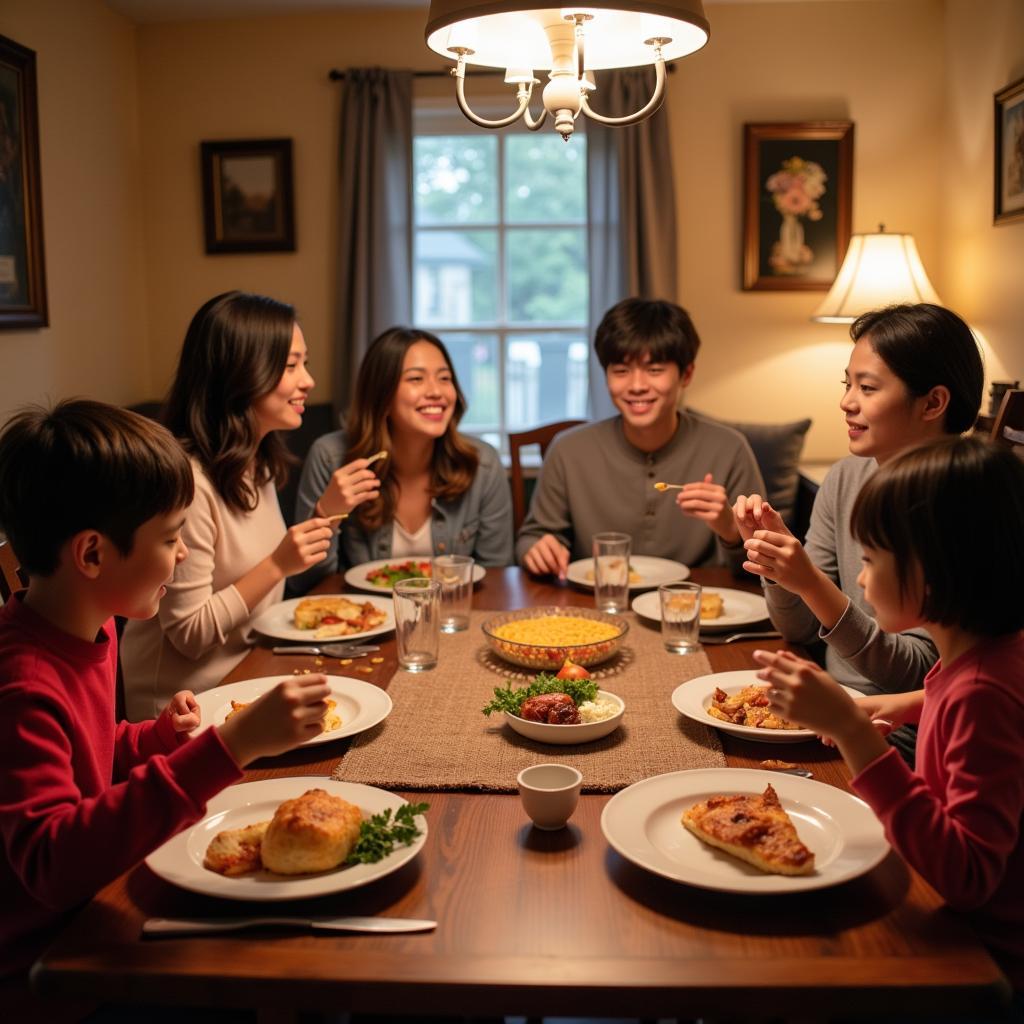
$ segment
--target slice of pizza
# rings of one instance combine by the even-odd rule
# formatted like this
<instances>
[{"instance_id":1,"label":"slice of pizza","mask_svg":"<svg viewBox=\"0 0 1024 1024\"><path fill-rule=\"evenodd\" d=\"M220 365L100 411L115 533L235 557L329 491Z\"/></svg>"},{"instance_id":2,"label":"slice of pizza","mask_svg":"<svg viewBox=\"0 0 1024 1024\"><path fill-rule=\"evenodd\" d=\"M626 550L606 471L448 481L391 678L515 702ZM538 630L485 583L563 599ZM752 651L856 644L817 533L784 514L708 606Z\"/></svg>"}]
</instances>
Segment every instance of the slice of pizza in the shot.
<instances>
[{"instance_id":1,"label":"slice of pizza","mask_svg":"<svg viewBox=\"0 0 1024 1024\"><path fill-rule=\"evenodd\" d=\"M270 822L265 821L238 828L219 832L209 844L204 859L204 868L230 877L234 877L261 869L262 864L261 857L261 847L263 839Z\"/></svg>"},{"instance_id":2,"label":"slice of pizza","mask_svg":"<svg viewBox=\"0 0 1024 1024\"><path fill-rule=\"evenodd\" d=\"M788 875L806 875L814 872L814 855L800 840L793 822L783 808L773 787L769 784L761 795L713 796L690 807L682 816L682 824L701 840L757 867L764 872Z\"/></svg>"},{"instance_id":3,"label":"slice of pizza","mask_svg":"<svg viewBox=\"0 0 1024 1024\"><path fill-rule=\"evenodd\" d=\"M724 603L720 594L713 591L702 591L701 600L700 616L701 620L711 620L716 619L722 616L724 612Z\"/></svg>"}]
</instances>

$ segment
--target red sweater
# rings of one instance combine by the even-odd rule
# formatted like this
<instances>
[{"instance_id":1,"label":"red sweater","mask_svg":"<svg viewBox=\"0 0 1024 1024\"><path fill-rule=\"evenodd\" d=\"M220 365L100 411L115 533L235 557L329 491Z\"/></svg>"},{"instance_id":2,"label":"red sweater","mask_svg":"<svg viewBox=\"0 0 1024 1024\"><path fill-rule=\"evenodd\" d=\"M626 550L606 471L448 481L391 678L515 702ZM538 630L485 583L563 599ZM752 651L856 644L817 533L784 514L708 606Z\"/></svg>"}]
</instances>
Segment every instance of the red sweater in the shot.
<instances>
[{"instance_id":1,"label":"red sweater","mask_svg":"<svg viewBox=\"0 0 1024 1024\"><path fill-rule=\"evenodd\" d=\"M942 895L953 910L964 911L1017 990L1024 990L1024 873L1024 632L981 643L945 667L938 661L924 679L925 697L917 741L917 771L912 773L893 748L870 764L851 783L881 818L893 847Z\"/></svg>"},{"instance_id":2,"label":"red sweater","mask_svg":"<svg viewBox=\"0 0 1024 1024\"><path fill-rule=\"evenodd\" d=\"M14 598L0 609L0 907L0 974L21 971L39 955L66 914L204 813L206 801L242 774L213 728L191 741L174 733L168 716L135 725L114 720L117 643L112 619L93 643L62 632Z\"/></svg>"}]
</instances>

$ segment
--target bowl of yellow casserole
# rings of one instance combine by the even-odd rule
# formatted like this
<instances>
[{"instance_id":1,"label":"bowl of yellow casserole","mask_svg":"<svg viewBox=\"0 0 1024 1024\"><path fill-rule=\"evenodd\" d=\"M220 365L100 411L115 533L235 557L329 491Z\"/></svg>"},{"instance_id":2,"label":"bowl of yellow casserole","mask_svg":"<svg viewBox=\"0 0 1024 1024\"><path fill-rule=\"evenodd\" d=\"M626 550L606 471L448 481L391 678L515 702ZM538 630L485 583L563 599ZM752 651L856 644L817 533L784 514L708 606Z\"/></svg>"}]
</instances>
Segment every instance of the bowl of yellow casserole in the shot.
<instances>
[{"instance_id":1,"label":"bowl of yellow casserole","mask_svg":"<svg viewBox=\"0 0 1024 1024\"><path fill-rule=\"evenodd\" d=\"M533 669L557 672L567 658L580 665L588 667L604 662L614 655L628 630L628 625L622 618L589 608L557 607L536 607L498 614L484 622L481 628L492 650L502 658L517 665Z\"/></svg>"}]
</instances>

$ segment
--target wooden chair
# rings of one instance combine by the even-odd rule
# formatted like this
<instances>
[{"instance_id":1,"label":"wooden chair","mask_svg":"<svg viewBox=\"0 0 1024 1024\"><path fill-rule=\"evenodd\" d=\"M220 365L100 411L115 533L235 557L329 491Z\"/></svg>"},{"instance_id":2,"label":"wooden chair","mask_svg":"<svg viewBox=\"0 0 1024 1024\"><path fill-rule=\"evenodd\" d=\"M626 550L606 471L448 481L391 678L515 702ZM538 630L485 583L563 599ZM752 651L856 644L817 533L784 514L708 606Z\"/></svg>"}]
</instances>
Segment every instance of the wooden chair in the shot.
<instances>
[{"instance_id":1,"label":"wooden chair","mask_svg":"<svg viewBox=\"0 0 1024 1024\"><path fill-rule=\"evenodd\" d=\"M27 576L22 572L16 556L8 541L0 541L0 599L4 604L15 593L26 588L28 584Z\"/></svg>"},{"instance_id":2,"label":"wooden chair","mask_svg":"<svg viewBox=\"0 0 1024 1024\"><path fill-rule=\"evenodd\" d=\"M542 459L554 437L560 432L585 422L584 420L567 420L547 424L524 432L509 434L509 442L514 524L514 529L517 533L526 515L526 490L520 457L520 448L534 444L539 445Z\"/></svg>"},{"instance_id":3,"label":"wooden chair","mask_svg":"<svg viewBox=\"0 0 1024 1024\"><path fill-rule=\"evenodd\" d=\"M1004 395L998 412L994 420L990 438L992 442L1015 450L1017 454L1024 458L1024 389L1007 390Z\"/></svg>"}]
</instances>

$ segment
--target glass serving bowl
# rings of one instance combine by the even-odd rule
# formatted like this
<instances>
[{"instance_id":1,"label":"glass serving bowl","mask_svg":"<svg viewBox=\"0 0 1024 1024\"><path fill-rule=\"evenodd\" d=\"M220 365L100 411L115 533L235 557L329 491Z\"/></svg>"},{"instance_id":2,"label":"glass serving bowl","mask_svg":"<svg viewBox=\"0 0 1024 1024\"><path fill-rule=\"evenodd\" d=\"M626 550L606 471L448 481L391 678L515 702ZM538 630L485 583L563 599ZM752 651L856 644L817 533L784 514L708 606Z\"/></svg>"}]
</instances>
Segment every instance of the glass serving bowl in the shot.
<instances>
[{"instance_id":1,"label":"glass serving bowl","mask_svg":"<svg viewBox=\"0 0 1024 1024\"><path fill-rule=\"evenodd\" d=\"M535 607L497 614L483 623L481 627L491 649L503 659L527 668L557 672L567 658L580 665L588 667L604 662L614 655L628 630L628 623L620 617L589 608L571 607ZM503 625L534 619L549 619L556 620L560 618L579 618L610 625L616 628L615 635L605 639L583 642L576 641L539 643L508 639L498 636L495 631ZM557 621L551 624L553 634L552 641L557 641Z\"/></svg>"}]
</instances>

